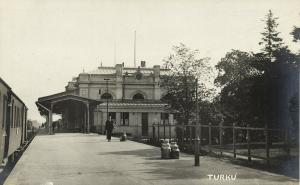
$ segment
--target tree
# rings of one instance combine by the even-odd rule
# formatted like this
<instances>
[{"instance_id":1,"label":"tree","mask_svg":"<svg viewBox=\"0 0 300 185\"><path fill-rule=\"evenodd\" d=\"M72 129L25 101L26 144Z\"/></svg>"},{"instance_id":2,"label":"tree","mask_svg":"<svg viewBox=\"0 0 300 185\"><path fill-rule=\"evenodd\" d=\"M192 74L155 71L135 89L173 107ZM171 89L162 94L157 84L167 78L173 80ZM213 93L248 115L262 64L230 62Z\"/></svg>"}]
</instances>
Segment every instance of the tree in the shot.
<instances>
[{"instance_id":1,"label":"tree","mask_svg":"<svg viewBox=\"0 0 300 185\"><path fill-rule=\"evenodd\" d=\"M220 106L219 109L225 116L225 124L227 122L231 124L234 122L244 126L247 124L254 124L258 123L260 114L261 114L257 109L259 101L254 100L258 98L257 83L260 79L262 74L261 71L257 70L253 65L255 58L252 54L245 52L237 50L233 50L227 53L225 57L220 60L216 67L219 72L217 77L215 80L216 85L222 88L219 99Z\"/></svg>"},{"instance_id":2,"label":"tree","mask_svg":"<svg viewBox=\"0 0 300 185\"><path fill-rule=\"evenodd\" d=\"M293 31L292 30L291 34L293 37L293 41L295 42L300 41L300 27L298 27L294 26Z\"/></svg>"},{"instance_id":3,"label":"tree","mask_svg":"<svg viewBox=\"0 0 300 185\"><path fill-rule=\"evenodd\" d=\"M274 53L284 46L281 38L278 36L280 32L276 31L278 24L276 21L278 18L273 16L273 14L271 10L269 10L265 20L266 26L264 29L265 31L261 33L263 37L261 42L259 42L259 45L263 45L262 51L265 53L270 61L272 60L272 57L274 57Z\"/></svg>"},{"instance_id":4,"label":"tree","mask_svg":"<svg viewBox=\"0 0 300 185\"><path fill-rule=\"evenodd\" d=\"M287 106L290 98L299 85L299 77L298 73L299 67L299 57L290 51L287 46L285 46L282 40L278 35L280 34L276 29L278 25L275 21L279 18L274 18L273 14L270 9L265 19L266 25L265 30L262 34L262 41L258 44L263 45L262 52L255 54L256 60L255 64L257 68L263 72L262 81L263 85L262 87L263 89L261 94L263 102L264 122L268 124L273 127L286 127L289 125L287 123L289 119ZM291 33L297 34L297 28Z\"/></svg>"},{"instance_id":5,"label":"tree","mask_svg":"<svg viewBox=\"0 0 300 185\"><path fill-rule=\"evenodd\" d=\"M180 123L184 123L186 125L195 118L196 94L196 87L199 93L199 98L205 99L211 97L211 89L207 87L207 83L208 79L211 79L210 73L212 69L208 64L209 58L199 58L199 50L193 50L187 47L182 43L178 46L174 46L172 54L164 60L164 66L170 70L169 74L164 77L163 78L164 83L161 85L165 86L168 92L168 96L167 98L172 110L174 110L180 113L177 119ZM197 85L196 82L197 77L199 79L199 83Z\"/></svg>"},{"instance_id":6,"label":"tree","mask_svg":"<svg viewBox=\"0 0 300 185\"><path fill-rule=\"evenodd\" d=\"M225 57L221 59L219 63L215 66L216 68L219 72L217 77L215 80L215 84L218 86L222 87L231 84L238 83L242 80L246 78L260 74L260 71L255 68L252 66L253 62L253 56L249 53L237 50L231 50L233 51L227 53Z\"/></svg>"},{"instance_id":7,"label":"tree","mask_svg":"<svg viewBox=\"0 0 300 185\"><path fill-rule=\"evenodd\" d=\"M287 123L289 119L288 114L288 105L291 97L299 87L299 57L291 52L284 44L281 38L278 37L279 33L276 29L278 25L275 21L279 18L274 18L273 14L270 9L265 19L266 25L262 34L262 41L258 44L263 45L262 52L250 54L235 50L229 53L220 61L216 67L219 70L219 74L215 81L216 84L222 87L220 98L220 102L223 108L223 112L231 116L231 120L243 123L253 124L263 126L267 124L271 127L287 127Z\"/></svg>"}]
</instances>

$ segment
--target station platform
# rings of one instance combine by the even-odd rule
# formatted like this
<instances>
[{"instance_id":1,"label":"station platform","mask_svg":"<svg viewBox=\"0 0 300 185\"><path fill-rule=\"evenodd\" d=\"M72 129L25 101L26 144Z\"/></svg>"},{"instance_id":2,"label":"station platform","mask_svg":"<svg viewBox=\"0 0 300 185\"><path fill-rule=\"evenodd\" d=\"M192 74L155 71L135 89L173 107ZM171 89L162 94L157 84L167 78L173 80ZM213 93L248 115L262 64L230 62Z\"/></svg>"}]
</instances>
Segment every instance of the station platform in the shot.
<instances>
[{"instance_id":1,"label":"station platform","mask_svg":"<svg viewBox=\"0 0 300 185\"><path fill-rule=\"evenodd\" d=\"M179 159L174 159L164 160L160 159L160 148L132 141L120 142L118 138L113 138L111 142L106 141L105 136L94 134L68 133L52 135L40 135L36 136L16 165L4 183L6 185L108 185L179 185L232 184L241 184L245 185L249 184L280 185L299 184L299 180L276 174L232 164L226 160L205 156L201 156L200 161L200 166L197 167L193 166L195 156L181 153ZM236 179L229 179L225 177L232 177L236 174ZM222 179L220 175L224 175Z\"/></svg>"}]
</instances>

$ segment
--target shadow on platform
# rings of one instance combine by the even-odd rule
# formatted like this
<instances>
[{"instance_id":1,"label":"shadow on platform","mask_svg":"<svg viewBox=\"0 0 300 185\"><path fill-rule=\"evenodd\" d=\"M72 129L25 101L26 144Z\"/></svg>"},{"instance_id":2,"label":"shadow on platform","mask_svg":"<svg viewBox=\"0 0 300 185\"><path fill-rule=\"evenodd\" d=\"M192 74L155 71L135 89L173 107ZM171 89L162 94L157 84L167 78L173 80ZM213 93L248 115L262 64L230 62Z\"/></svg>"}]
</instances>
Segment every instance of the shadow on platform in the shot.
<instances>
[{"instance_id":1,"label":"shadow on platform","mask_svg":"<svg viewBox=\"0 0 300 185\"><path fill-rule=\"evenodd\" d=\"M153 174L156 178L150 180L161 179L161 178L168 179L197 179L208 178L208 174L227 174L237 173L237 178L242 179L247 179L251 180L255 179L266 180L266 181L273 180L282 182L286 181L289 177L283 178L280 176L275 174L273 175L271 174L265 175L259 171L262 169L253 168L253 167L240 165L232 161L223 159L205 156L200 158L200 166L198 167L193 166L194 162L194 159L192 155L184 154L182 155L181 159L161 159L160 154L157 149L140 149L136 150L131 150L111 152L102 152L97 155L128 155L133 156L138 158L142 158L147 161L141 164L147 164L150 169L130 170L131 171L138 171L144 173L148 173ZM248 167L252 168L248 173L244 174L243 175L239 174L239 169L247 169ZM260 176L257 175L260 174Z\"/></svg>"}]
</instances>

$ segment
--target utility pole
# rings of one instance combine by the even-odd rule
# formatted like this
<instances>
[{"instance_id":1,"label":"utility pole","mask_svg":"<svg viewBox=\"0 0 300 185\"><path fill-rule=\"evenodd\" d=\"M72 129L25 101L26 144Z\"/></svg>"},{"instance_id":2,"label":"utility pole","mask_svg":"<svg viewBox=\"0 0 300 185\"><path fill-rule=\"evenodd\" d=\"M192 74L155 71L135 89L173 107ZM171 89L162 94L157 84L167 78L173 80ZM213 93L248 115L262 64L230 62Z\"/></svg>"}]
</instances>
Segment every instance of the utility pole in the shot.
<instances>
[{"instance_id":1,"label":"utility pole","mask_svg":"<svg viewBox=\"0 0 300 185\"><path fill-rule=\"evenodd\" d=\"M134 67L136 67L136 31L134 31Z\"/></svg>"},{"instance_id":2,"label":"utility pole","mask_svg":"<svg viewBox=\"0 0 300 185\"><path fill-rule=\"evenodd\" d=\"M198 79L196 79L196 87L195 85L196 91L196 130L195 147L195 152L194 150L195 154L194 153L195 157L195 161L194 165L196 166L200 166L200 160L199 153L201 145L201 124L199 122L199 111L198 94Z\"/></svg>"},{"instance_id":3,"label":"utility pole","mask_svg":"<svg viewBox=\"0 0 300 185\"><path fill-rule=\"evenodd\" d=\"M109 120L109 116L108 107L108 97L106 98L106 102L107 116L107 120ZM111 80L106 78L104 79L106 82L106 92L108 95L108 80Z\"/></svg>"},{"instance_id":4,"label":"utility pole","mask_svg":"<svg viewBox=\"0 0 300 185\"><path fill-rule=\"evenodd\" d=\"M116 65L116 59L117 61L116 57L117 53L116 55L116 42L114 42L114 65Z\"/></svg>"}]
</instances>

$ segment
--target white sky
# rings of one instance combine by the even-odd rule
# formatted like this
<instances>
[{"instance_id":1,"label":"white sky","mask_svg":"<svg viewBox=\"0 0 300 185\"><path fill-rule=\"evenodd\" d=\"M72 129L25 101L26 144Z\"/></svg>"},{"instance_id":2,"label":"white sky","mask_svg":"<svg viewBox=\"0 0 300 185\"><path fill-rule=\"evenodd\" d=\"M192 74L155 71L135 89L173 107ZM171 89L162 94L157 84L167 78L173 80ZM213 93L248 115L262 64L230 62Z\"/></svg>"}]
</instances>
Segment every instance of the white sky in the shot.
<instances>
[{"instance_id":1,"label":"white sky","mask_svg":"<svg viewBox=\"0 0 300 185\"><path fill-rule=\"evenodd\" d=\"M272 10L278 18L279 28L282 37L292 50L296 51L300 49L299 44L292 43L292 38L290 34L294 25L300 26L300 0L294 0L285 1L279 0L185 0L164 0L160 1L140 0L27 0L20 1L12 0L0 0L0 75L12 88L15 93L25 102L29 109L29 118L41 121L43 117L40 117L34 102L40 97L64 91L64 87L71 78L78 75L83 69L87 71L95 69L102 61L104 65L114 65L114 45L116 41L117 63L125 62L127 66L133 66L133 32L137 30L137 61L146 60L147 66L152 66L156 64L162 64L162 59L170 55L172 45L177 45L181 42L193 49L199 49L202 56L211 57L212 66L231 49L238 49L246 51L257 51L261 48L258 44L261 37L260 33L265 25L262 21L267 13L268 9Z\"/></svg>"}]
</instances>

